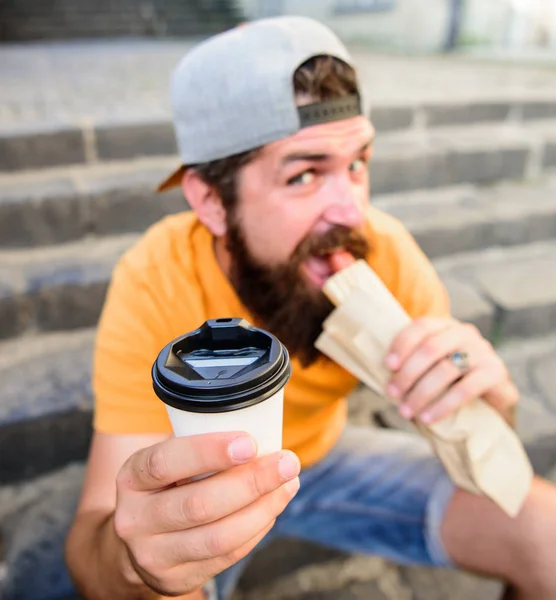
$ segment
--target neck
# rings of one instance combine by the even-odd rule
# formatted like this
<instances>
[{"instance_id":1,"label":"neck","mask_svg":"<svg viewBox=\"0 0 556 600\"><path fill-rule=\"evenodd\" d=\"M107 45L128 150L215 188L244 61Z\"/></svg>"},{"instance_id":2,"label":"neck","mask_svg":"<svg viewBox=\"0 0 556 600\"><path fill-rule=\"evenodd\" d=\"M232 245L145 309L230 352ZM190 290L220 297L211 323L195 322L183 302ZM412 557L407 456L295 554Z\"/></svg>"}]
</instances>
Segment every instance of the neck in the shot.
<instances>
[{"instance_id":1,"label":"neck","mask_svg":"<svg viewBox=\"0 0 556 600\"><path fill-rule=\"evenodd\" d=\"M226 250L225 238L221 236L222 237L213 237L213 247L216 259L219 266L225 276L229 279L230 270L231 264L231 258L229 253L227 249Z\"/></svg>"}]
</instances>

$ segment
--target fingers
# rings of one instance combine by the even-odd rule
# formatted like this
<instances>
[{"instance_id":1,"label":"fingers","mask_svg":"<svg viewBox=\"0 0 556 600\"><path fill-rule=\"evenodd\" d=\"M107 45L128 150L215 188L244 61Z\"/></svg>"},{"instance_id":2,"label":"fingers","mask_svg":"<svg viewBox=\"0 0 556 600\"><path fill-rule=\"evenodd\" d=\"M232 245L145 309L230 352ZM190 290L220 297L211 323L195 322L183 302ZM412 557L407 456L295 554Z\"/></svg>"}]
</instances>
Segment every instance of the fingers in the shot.
<instances>
[{"instance_id":1,"label":"fingers","mask_svg":"<svg viewBox=\"0 0 556 600\"><path fill-rule=\"evenodd\" d=\"M235 564L249 554L262 540L271 530L275 524L273 520L266 528L261 531L253 538L246 543L227 555L196 562L179 564L168 571L165 576L164 590L160 590L160 593L165 596L174 595L181 595L186 589L190 591L197 589L226 569Z\"/></svg>"},{"instance_id":2,"label":"fingers","mask_svg":"<svg viewBox=\"0 0 556 600\"><path fill-rule=\"evenodd\" d=\"M402 400L399 409L401 415L409 419L418 417L422 422L431 423L446 417L461 407L464 403L482 396L500 411L507 410L508 404L516 404L515 386L508 385L509 377L506 368L491 346L474 326L455 321L425 318L415 321L400 334L394 342L387 360L393 373L385 392L392 398ZM459 350L467 352L470 359L470 368L463 372L446 357Z\"/></svg>"},{"instance_id":3,"label":"fingers","mask_svg":"<svg viewBox=\"0 0 556 600\"><path fill-rule=\"evenodd\" d=\"M257 448L254 440L246 434L236 432L210 434L170 439L139 451L131 456L122 468L118 476L118 486L139 491L151 491L163 489L181 480L225 470L248 461L256 456Z\"/></svg>"},{"instance_id":4,"label":"fingers","mask_svg":"<svg viewBox=\"0 0 556 600\"><path fill-rule=\"evenodd\" d=\"M425 317L414 321L411 325L398 334L391 345L389 352L386 358L386 364L392 371L396 371L405 363L408 358L421 344L426 338L448 327L452 323L448 320L444 319L438 319Z\"/></svg>"},{"instance_id":5,"label":"fingers","mask_svg":"<svg viewBox=\"0 0 556 600\"><path fill-rule=\"evenodd\" d=\"M430 405L420 416L421 420L426 423L431 423L446 417L458 409L467 402L480 397L486 392L499 384L504 374L502 365L497 365L492 360L490 365L469 371L460 381L451 386L445 394L435 402Z\"/></svg>"},{"instance_id":6,"label":"fingers","mask_svg":"<svg viewBox=\"0 0 556 600\"><path fill-rule=\"evenodd\" d=\"M230 566L235 564L249 554L264 538L272 529L274 527L275 519L265 528L249 541L230 553L216 559L209 559L206 564L212 571L210 578L221 572ZM201 561L198 565L203 565Z\"/></svg>"},{"instance_id":7,"label":"fingers","mask_svg":"<svg viewBox=\"0 0 556 600\"><path fill-rule=\"evenodd\" d=\"M388 395L393 398L399 398L403 396L435 365L454 352L465 346L465 330L461 327L448 325L424 338L419 345L414 348L412 353L408 355L398 371L393 374L387 388ZM449 383L462 374L454 364L450 365L447 360L442 366Z\"/></svg>"},{"instance_id":8,"label":"fingers","mask_svg":"<svg viewBox=\"0 0 556 600\"><path fill-rule=\"evenodd\" d=\"M143 523L146 528L142 533L165 533L183 530L214 522L234 513L251 504L263 496L276 490L286 482L297 477L300 471L299 459L292 452L284 451L270 455L264 456L249 464L233 468L203 480L166 490L158 494L149 495L146 500Z\"/></svg>"},{"instance_id":9,"label":"fingers","mask_svg":"<svg viewBox=\"0 0 556 600\"><path fill-rule=\"evenodd\" d=\"M246 544L262 531L268 529L298 491L299 487L299 479L295 478L274 491L260 498L250 505L218 521L183 531L167 533L152 538L148 554L152 557L160 557L164 564L150 565L150 569L167 569L186 562L193 562L230 555Z\"/></svg>"},{"instance_id":10,"label":"fingers","mask_svg":"<svg viewBox=\"0 0 556 600\"><path fill-rule=\"evenodd\" d=\"M399 412L404 418L411 419L418 415L423 421L425 414L419 415L427 406L437 398L451 385L459 379L462 375L461 371L457 368L448 360L442 360L420 378L414 386L405 397L403 402L399 407Z\"/></svg>"}]
</instances>

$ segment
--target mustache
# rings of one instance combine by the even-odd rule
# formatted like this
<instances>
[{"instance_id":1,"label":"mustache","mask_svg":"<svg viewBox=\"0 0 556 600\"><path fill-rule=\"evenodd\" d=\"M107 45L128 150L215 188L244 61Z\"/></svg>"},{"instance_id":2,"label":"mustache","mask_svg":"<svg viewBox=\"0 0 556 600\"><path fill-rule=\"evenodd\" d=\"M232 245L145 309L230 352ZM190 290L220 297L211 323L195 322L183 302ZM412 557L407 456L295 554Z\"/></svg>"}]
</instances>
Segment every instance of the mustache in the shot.
<instances>
[{"instance_id":1,"label":"mustache","mask_svg":"<svg viewBox=\"0 0 556 600\"><path fill-rule=\"evenodd\" d=\"M325 233L319 235L311 234L304 238L298 245L292 254L291 261L296 265L298 265L311 256L325 256L339 249L346 250L357 259L364 259L370 252L370 245L368 239L362 232L339 225L335 225L334 227Z\"/></svg>"}]
</instances>

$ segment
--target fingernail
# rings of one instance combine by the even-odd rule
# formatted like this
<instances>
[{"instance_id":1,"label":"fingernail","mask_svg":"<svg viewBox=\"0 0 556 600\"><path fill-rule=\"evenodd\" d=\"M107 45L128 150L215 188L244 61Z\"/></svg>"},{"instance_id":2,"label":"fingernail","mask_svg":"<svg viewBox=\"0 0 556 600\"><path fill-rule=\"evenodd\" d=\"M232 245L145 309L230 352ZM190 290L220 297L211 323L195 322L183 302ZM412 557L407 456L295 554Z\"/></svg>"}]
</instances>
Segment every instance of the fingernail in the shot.
<instances>
[{"instance_id":1,"label":"fingernail","mask_svg":"<svg viewBox=\"0 0 556 600\"><path fill-rule=\"evenodd\" d=\"M299 461L296 456L290 453L284 453L279 461L279 472L283 480L290 480L297 476L300 470L300 466Z\"/></svg>"},{"instance_id":2,"label":"fingernail","mask_svg":"<svg viewBox=\"0 0 556 600\"><path fill-rule=\"evenodd\" d=\"M300 487L300 481L298 477L296 477L296 478L292 480L287 482L284 486L286 489L292 496L296 494Z\"/></svg>"},{"instance_id":3,"label":"fingernail","mask_svg":"<svg viewBox=\"0 0 556 600\"><path fill-rule=\"evenodd\" d=\"M247 436L241 436L236 438L229 444L228 451L231 458L236 461L241 462L247 461L255 456L257 451L256 445L251 437Z\"/></svg>"},{"instance_id":4,"label":"fingernail","mask_svg":"<svg viewBox=\"0 0 556 600\"><path fill-rule=\"evenodd\" d=\"M386 388L386 391L389 397L394 398L398 398L400 395L400 391L396 385L392 384L388 384Z\"/></svg>"},{"instance_id":5,"label":"fingernail","mask_svg":"<svg viewBox=\"0 0 556 600\"><path fill-rule=\"evenodd\" d=\"M399 359L398 355L394 354L388 354L386 358L386 362L387 366L391 369L395 369L398 368L399 364Z\"/></svg>"},{"instance_id":6,"label":"fingernail","mask_svg":"<svg viewBox=\"0 0 556 600\"><path fill-rule=\"evenodd\" d=\"M419 418L422 422L427 423L431 423L433 419L433 417L432 413L426 412L425 412L421 414Z\"/></svg>"},{"instance_id":7,"label":"fingernail","mask_svg":"<svg viewBox=\"0 0 556 600\"><path fill-rule=\"evenodd\" d=\"M413 416L413 411L410 406L405 405L401 405L399 408L399 412L401 416L407 419L411 419Z\"/></svg>"}]
</instances>

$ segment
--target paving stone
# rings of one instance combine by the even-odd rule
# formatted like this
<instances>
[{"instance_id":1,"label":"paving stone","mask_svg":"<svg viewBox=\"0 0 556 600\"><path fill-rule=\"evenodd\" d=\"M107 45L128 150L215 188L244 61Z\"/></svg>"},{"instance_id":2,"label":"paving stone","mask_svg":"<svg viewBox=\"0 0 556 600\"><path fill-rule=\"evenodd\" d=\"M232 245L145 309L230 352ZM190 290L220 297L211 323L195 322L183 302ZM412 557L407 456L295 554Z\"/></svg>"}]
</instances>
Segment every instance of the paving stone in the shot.
<instances>
[{"instance_id":1,"label":"paving stone","mask_svg":"<svg viewBox=\"0 0 556 600\"><path fill-rule=\"evenodd\" d=\"M492 334L495 316L495 309L493 304L489 302L482 296L470 285L457 280L449 276L443 278L443 282L448 292L450 298L452 313L458 320L474 324L481 332L484 337L489 338Z\"/></svg>"},{"instance_id":2,"label":"paving stone","mask_svg":"<svg viewBox=\"0 0 556 600\"><path fill-rule=\"evenodd\" d=\"M531 149L527 134L522 128L488 124L464 128L451 127L432 129L427 132L414 132L394 133L377 138L375 155L371 164L371 179L373 192L378 194L467 183L492 183L502 179L523 179L531 153ZM540 131L534 134L540 136Z\"/></svg>"},{"instance_id":3,"label":"paving stone","mask_svg":"<svg viewBox=\"0 0 556 600\"><path fill-rule=\"evenodd\" d=\"M497 600L502 597L503 585L498 581L478 577L459 571L444 569L438 569L411 567L400 567L401 575L413 592L412 600Z\"/></svg>"},{"instance_id":4,"label":"paving stone","mask_svg":"<svg viewBox=\"0 0 556 600\"><path fill-rule=\"evenodd\" d=\"M371 175L371 193L382 194L404 191L421 188L433 188L453 183L448 176L447 154L439 150L433 151L397 148L391 149L388 156L385 152L381 153L377 150L370 167Z\"/></svg>"},{"instance_id":5,"label":"paving stone","mask_svg":"<svg viewBox=\"0 0 556 600\"><path fill-rule=\"evenodd\" d=\"M28 325L28 321L25 314L26 310L13 294L13 288L9 281L3 281L0 275L0 339L11 337L18 335L24 331Z\"/></svg>"},{"instance_id":6,"label":"paving stone","mask_svg":"<svg viewBox=\"0 0 556 600\"><path fill-rule=\"evenodd\" d=\"M556 143L548 143L545 148L544 152L543 161L543 167L552 167L556 166Z\"/></svg>"},{"instance_id":7,"label":"paving stone","mask_svg":"<svg viewBox=\"0 0 556 600\"><path fill-rule=\"evenodd\" d=\"M378 106L371 108L370 118L376 131L380 132L404 129L409 128L412 124L414 117L414 110L412 107L402 106L397 107L395 106Z\"/></svg>"},{"instance_id":8,"label":"paving stone","mask_svg":"<svg viewBox=\"0 0 556 600\"><path fill-rule=\"evenodd\" d=\"M556 464L556 413L551 412L540 398L522 393L516 412L516 430L525 447L535 472L544 477Z\"/></svg>"},{"instance_id":9,"label":"paving stone","mask_svg":"<svg viewBox=\"0 0 556 600\"><path fill-rule=\"evenodd\" d=\"M473 103L451 104L446 103L434 105L428 105L423 107L426 117L427 125L432 127L450 124L467 124L483 122L503 121L507 119L511 109L511 104L508 102L498 102L486 103Z\"/></svg>"},{"instance_id":10,"label":"paving stone","mask_svg":"<svg viewBox=\"0 0 556 600\"><path fill-rule=\"evenodd\" d=\"M12 359L7 358L0 362L0 377L2 381L0 409L0 422L1 426L43 416L47 414L63 412L74 409L92 410L91 400L90 377L94 336L94 330L82 330L74 333L37 336L31 336L3 344L0 347L7 356L14 355Z\"/></svg>"},{"instance_id":11,"label":"paving stone","mask_svg":"<svg viewBox=\"0 0 556 600\"><path fill-rule=\"evenodd\" d=\"M556 189L550 178L533 185L518 183L504 184L483 188L467 185L372 196L373 205L401 220L410 231L430 259L489 247L521 244L555 238L556 234Z\"/></svg>"},{"instance_id":12,"label":"paving stone","mask_svg":"<svg viewBox=\"0 0 556 600\"><path fill-rule=\"evenodd\" d=\"M41 168L59 165L66 165L85 162L85 151L83 135L81 130L76 128L57 128L47 129L43 128L33 131L27 129L0 134L0 171L11 171L21 169Z\"/></svg>"},{"instance_id":13,"label":"paving stone","mask_svg":"<svg viewBox=\"0 0 556 600\"><path fill-rule=\"evenodd\" d=\"M556 334L528 340L514 340L501 346L498 351L505 362L513 379L521 393L516 415L516 429L525 446L536 473L546 477L556 463L556 407L551 401L552 388L542 384L542 375L551 375L550 365L556 355Z\"/></svg>"},{"instance_id":14,"label":"paving stone","mask_svg":"<svg viewBox=\"0 0 556 600\"><path fill-rule=\"evenodd\" d=\"M72 329L79 327L87 327L96 324L101 310L113 265L122 254L135 240L137 236L123 236L116 238L108 238L97 241L84 241L80 243L28 251L0 252L0 285L4 286L15 300L20 311L26 311L27 326L43 330ZM6 315L0 314L0 321L9 318L9 311Z\"/></svg>"},{"instance_id":15,"label":"paving stone","mask_svg":"<svg viewBox=\"0 0 556 600\"><path fill-rule=\"evenodd\" d=\"M71 232L77 222L82 220L82 206L72 201L76 191L70 180L61 178L48 181L44 181L39 185L29 184L21 181L11 185L0 185L0 237L2 246L27 247L31 245L45 245L65 241L72 239Z\"/></svg>"},{"instance_id":16,"label":"paving stone","mask_svg":"<svg viewBox=\"0 0 556 600\"><path fill-rule=\"evenodd\" d=\"M314 564L309 563L286 572L278 579L269 583L264 577L264 571L260 574L261 584L249 589L245 584L249 575L247 570L239 588L239 592L235 597L244 600L253 600L264 597L270 600L294 600L300 599L307 600L319 597L328 598L339 597L347 599L363 597L359 595L365 590L369 593L380 594L380 587L390 584L391 589L396 587L396 574L384 560L378 557L353 555L349 556L344 555L327 561ZM385 597L393 600L394 596L371 595L370 597L380 599ZM252 564L256 564L257 557L255 557ZM404 595L398 597L404 600ZM271 558L269 546L268 554ZM250 565L247 569L254 569Z\"/></svg>"},{"instance_id":17,"label":"paving stone","mask_svg":"<svg viewBox=\"0 0 556 600\"><path fill-rule=\"evenodd\" d=\"M3 586L3 600L17 600L21 598L28 600L42 600L53 597L66 598L75 592L64 564L64 544L66 535L72 520L80 493L84 470L83 465L72 464L59 471L24 485L0 488L0 528L6 544L6 575Z\"/></svg>"},{"instance_id":18,"label":"paving stone","mask_svg":"<svg viewBox=\"0 0 556 600\"><path fill-rule=\"evenodd\" d=\"M0 127L15 122L37 122L54 119L76 122L81 118L98 119L116 116L129 119L131 115L138 120L154 114L169 117L169 75L179 60L197 40L183 37L182 32L171 39L125 39L100 41L60 42L56 44L4 45L0 59L0 79L6 83L0 91ZM446 57L384 55L360 46L351 46L351 51L360 73L360 80L374 106L388 106L407 102L436 105L443 102L464 104L503 103L510 97L550 101L556 87L554 71L545 67L520 64L500 64Z\"/></svg>"},{"instance_id":19,"label":"paving stone","mask_svg":"<svg viewBox=\"0 0 556 600\"><path fill-rule=\"evenodd\" d=\"M394 600L393 598L385 595L378 587L375 583L364 583L351 585L346 588L304 593L296 597L300 600Z\"/></svg>"},{"instance_id":20,"label":"paving stone","mask_svg":"<svg viewBox=\"0 0 556 600\"><path fill-rule=\"evenodd\" d=\"M73 461L87 459L92 431L92 411L76 409L14 423L0 428L0 485L29 480L50 471L64 466Z\"/></svg>"},{"instance_id":21,"label":"paving stone","mask_svg":"<svg viewBox=\"0 0 556 600\"><path fill-rule=\"evenodd\" d=\"M549 180L542 185L536 186L521 184L512 185L504 184L495 187L486 194L486 201L485 211L487 218L492 223L491 240L491 245L512 245L556 238L556 204L555 187Z\"/></svg>"},{"instance_id":22,"label":"paving stone","mask_svg":"<svg viewBox=\"0 0 556 600\"><path fill-rule=\"evenodd\" d=\"M504 337L523 335L539 335L556 329L556 278L550 276L556 263L556 249L551 249L544 255L532 260L524 258L522 260L477 267L474 278L482 291L495 305L498 310L500 333Z\"/></svg>"},{"instance_id":23,"label":"paving stone","mask_svg":"<svg viewBox=\"0 0 556 600\"><path fill-rule=\"evenodd\" d=\"M471 182L485 184L504 179L522 179L525 175L530 152L526 149L514 148L509 148L499 152L487 151L488 150L471 152L455 151L449 155L449 160L447 166L453 183Z\"/></svg>"},{"instance_id":24,"label":"paving stone","mask_svg":"<svg viewBox=\"0 0 556 600\"><path fill-rule=\"evenodd\" d=\"M0 179L0 245L7 247L20 247L41 246L71 241L91 234L106 235L142 231L166 215L188 209L188 205L179 189L162 194L156 194L156 187L177 165L176 159L149 158L129 162L123 165L111 164L68 168L63 175L36 172Z\"/></svg>"},{"instance_id":25,"label":"paving stone","mask_svg":"<svg viewBox=\"0 0 556 600\"><path fill-rule=\"evenodd\" d=\"M318 565L325 565L335 560L345 560L346 555L330 548L300 540L282 538L273 540L261 549L256 551L248 563L239 583L239 588L245 592L264 586L268 586L298 570L308 567L314 568Z\"/></svg>"},{"instance_id":26,"label":"paving stone","mask_svg":"<svg viewBox=\"0 0 556 600\"><path fill-rule=\"evenodd\" d=\"M522 106L522 113L523 119L527 120L544 119L556 117L556 105L553 100L547 100L545 101L536 101L538 102L530 101L524 102Z\"/></svg>"},{"instance_id":27,"label":"paving stone","mask_svg":"<svg viewBox=\"0 0 556 600\"><path fill-rule=\"evenodd\" d=\"M95 132L97 143L97 152L100 160L126 159L147 155L176 155L176 144L173 129L170 121L155 123L143 123L126 125L113 124L96 127Z\"/></svg>"},{"instance_id":28,"label":"paving stone","mask_svg":"<svg viewBox=\"0 0 556 600\"><path fill-rule=\"evenodd\" d=\"M116 235L122 233L142 231L165 216L188 209L189 207L180 189L169 191L158 195L155 190L156 186L171 172L169 168L143 168L133 171L115 175L109 174L84 182L84 194L90 206L90 230L98 235Z\"/></svg>"},{"instance_id":29,"label":"paving stone","mask_svg":"<svg viewBox=\"0 0 556 600\"><path fill-rule=\"evenodd\" d=\"M371 198L373 204L400 219L410 231L421 248L430 259L447 254L468 251L491 244L493 223L485 209L486 200L485 193L472 186L455 186L453 187L385 195Z\"/></svg>"},{"instance_id":30,"label":"paving stone","mask_svg":"<svg viewBox=\"0 0 556 600\"><path fill-rule=\"evenodd\" d=\"M534 367L532 376L537 387L541 392L556 416L556 350L555 350L538 361Z\"/></svg>"},{"instance_id":31,"label":"paving stone","mask_svg":"<svg viewBox=\"0 0 556 600\"><path fill-rule=\"evenodd\" d=\"M0 344L0 452L0 484L28 479L62 466L71 461L85 458L91 436L92 400L90 377L94 330L76 332L29 336Z\"/></svg>"}]
</instances>

